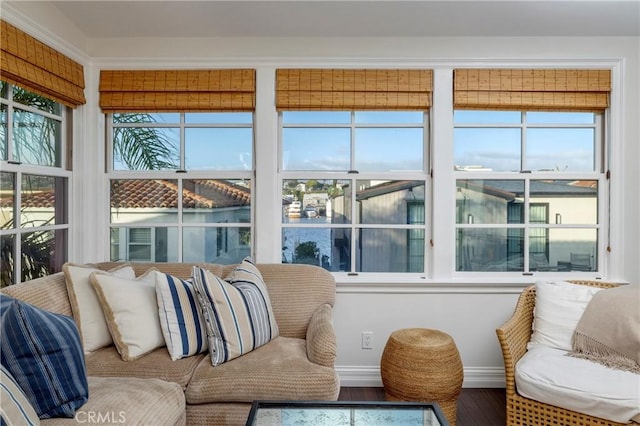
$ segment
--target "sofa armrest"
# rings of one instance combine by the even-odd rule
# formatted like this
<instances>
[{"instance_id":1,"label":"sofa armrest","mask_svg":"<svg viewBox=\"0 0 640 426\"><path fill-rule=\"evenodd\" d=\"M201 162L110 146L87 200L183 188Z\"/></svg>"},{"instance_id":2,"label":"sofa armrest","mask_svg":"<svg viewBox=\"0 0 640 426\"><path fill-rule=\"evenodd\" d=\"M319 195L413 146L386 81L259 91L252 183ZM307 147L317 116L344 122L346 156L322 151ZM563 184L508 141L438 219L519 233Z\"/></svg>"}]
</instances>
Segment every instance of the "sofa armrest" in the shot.
<instances>
[{"instance_id":1,"label":"sofa armrest","mask_svg":"<svg viewBox=\"0 0 640 426\"><path fill-rule=\"evenodd\" d=\"M306 344L307 356L311 362L324 366L333 368L335 363L337 349L335 329L333 323L333 308L328 304L323 304L316 309L311 318L306 333Z\"/></svg>"},{"instance_id":2,"label":"sofa armrest","mask_svg":"<svg viewBox=\"0 0 640 426\"><path fill-rule=\"evenodd\" d=\"M520 295L514 312L511 318L506 321L501 327L496 330L503 354L506 380L506 389L508 394L515 393L515 365L526 352L528 343L532 333L533 317L535 302L535 286L526 287Z\"/></svg>"}]
</instances>

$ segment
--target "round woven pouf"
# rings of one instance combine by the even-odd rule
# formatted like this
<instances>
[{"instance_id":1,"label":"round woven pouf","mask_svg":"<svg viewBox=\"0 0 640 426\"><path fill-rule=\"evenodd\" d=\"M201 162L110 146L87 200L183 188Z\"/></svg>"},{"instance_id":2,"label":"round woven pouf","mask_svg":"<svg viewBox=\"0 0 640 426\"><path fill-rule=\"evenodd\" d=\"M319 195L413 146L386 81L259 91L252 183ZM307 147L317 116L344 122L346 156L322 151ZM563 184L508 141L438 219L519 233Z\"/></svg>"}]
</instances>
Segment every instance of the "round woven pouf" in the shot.
<instances>
[{"instance_id":1,"label":"round woven pouf","mask_svg":"<svg viewBox=\"0 0 640 426\"><path fill-rule=\"evenodd\" d=\"M463 379L463 368L460 356L454 341L451 336L439 330L415 328L394 331L390 336L384 348L381 360L381 375L387 401L436 401L452 426L456 425L457 400L461 390Z\"/></svg>"}]
</instances>

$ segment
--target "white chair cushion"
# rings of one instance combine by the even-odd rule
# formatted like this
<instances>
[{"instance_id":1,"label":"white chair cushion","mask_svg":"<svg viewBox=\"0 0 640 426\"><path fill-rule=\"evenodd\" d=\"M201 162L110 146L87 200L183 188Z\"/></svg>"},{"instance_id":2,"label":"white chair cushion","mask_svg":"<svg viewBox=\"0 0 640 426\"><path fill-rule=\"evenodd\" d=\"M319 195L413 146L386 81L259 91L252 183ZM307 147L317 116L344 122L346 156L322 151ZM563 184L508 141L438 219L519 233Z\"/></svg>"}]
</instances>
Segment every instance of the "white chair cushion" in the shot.
<instances>
[{"instance_id":1,"label":"white chair cushion","mask_svg":"<svg viewBox=\"0 0 640 426\"><path fill-rule=\"evenodd\" d=\"M609 368L591 361L567 356L565 351L544 346L537 346L530 349L516 365L515 378L517 391L520 395L533 400L616 422L626 423L631 420L640 421L640 375L626 371Z\"/></svg>"}]
</instances>

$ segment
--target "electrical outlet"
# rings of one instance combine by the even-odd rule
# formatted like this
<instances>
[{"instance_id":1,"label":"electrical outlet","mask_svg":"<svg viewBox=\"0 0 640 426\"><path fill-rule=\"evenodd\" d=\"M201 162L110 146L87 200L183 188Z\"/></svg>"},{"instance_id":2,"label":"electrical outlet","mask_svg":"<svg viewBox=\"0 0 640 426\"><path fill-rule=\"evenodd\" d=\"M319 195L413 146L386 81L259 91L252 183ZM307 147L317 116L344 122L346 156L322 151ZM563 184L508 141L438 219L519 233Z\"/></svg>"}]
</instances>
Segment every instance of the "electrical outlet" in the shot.
<instances>
[{"instance_id":1,"label":"electrical outlet","mask_svg":"<svg viewBox=\"0 0 640 426\"><path fill-rule=\"evenodd\" d=\"M373 349L373 332L369 331L363 331L362 334L362 349Z\"/></svg>"}]
</instances>

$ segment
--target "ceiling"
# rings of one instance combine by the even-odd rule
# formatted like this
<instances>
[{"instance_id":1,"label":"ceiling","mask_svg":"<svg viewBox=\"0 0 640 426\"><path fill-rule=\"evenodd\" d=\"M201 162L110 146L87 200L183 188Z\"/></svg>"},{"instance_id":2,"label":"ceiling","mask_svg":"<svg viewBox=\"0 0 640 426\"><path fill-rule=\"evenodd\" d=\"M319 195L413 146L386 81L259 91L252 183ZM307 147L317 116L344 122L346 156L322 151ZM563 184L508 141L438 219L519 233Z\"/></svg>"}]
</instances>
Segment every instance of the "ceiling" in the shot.
<instances>
[{"instance_id":1,"label":"ceiling","mask_svg":"<svg viewBox=\"0 0 640 426\"><path fill-rule=\"evenodd\" d=\"M159 1L105 1L101 0L69 1L48 0L41 2L53 5L89 38L148 37L419 37L442 36L596 36L640 36L640 0L568 0L504 0L500 1L468 0L429 1L371 0L352 1L348 0L319 1L315 0L261 1L238 0L230 1L205 0Z\"/></svg>"}]
</instances>

